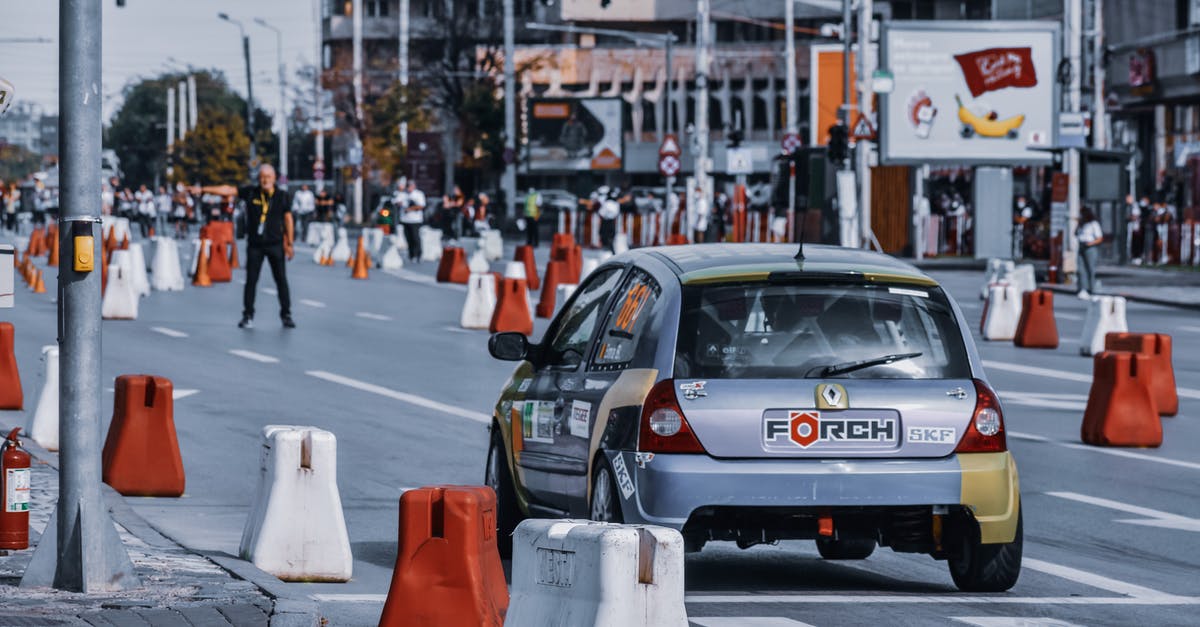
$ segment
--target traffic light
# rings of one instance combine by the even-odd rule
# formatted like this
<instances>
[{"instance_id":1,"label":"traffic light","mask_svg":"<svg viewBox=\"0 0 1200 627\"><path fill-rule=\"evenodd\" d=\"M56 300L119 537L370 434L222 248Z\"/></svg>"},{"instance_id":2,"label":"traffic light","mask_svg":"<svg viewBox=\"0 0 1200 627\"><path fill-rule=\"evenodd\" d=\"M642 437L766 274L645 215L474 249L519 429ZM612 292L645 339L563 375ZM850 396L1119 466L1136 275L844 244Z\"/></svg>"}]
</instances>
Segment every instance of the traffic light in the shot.
<instances>
[{"instance_id":1,"label":"traffic light","mask_svg":"<svg viewBox=\"0 0 1200 627\"><path fill-rule=\"evenodd\" d=\"M847 127L840 123L832 125L829 129L828 158L832 163L839 164L845 161L849 156L849 135Z\"/></svg>"}]
</instances>

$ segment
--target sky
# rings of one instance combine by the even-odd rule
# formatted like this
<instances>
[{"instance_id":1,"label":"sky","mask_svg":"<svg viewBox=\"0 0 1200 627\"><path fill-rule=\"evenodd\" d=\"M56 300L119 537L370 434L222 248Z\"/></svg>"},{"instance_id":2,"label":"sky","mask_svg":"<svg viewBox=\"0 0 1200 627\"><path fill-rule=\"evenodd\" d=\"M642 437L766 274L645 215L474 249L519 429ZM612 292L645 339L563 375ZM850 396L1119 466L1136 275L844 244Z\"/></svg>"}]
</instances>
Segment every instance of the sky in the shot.
<instances>
[{"instance_id":1,"label":"sky","mask_svg":"<svg viewBox=\"0 0 1200 627\"><path fill-rule=\"evenodd\" d=\"M274 113L278 105L278 59L275 33L254 23L257 16L283 32L283 55L289 81L295 81L295 69L313 62L316 50L315 0L126 0L123 8L116 7L116 0L99 0L103 8L102 72L106 123L120 106L122 89L129 83L170 71L181 71L191 67L221 69L234 90L245 96L245 69L238 27L217 17L220 11L241 22L250 38L255 99L259 106ZM0 0L0 76L14 84L17 102L33 102L49 114L58 111L58 2L54 0ZM49 38L51 43L12 43L7 38Z\"/></svg>"}]
</instances>

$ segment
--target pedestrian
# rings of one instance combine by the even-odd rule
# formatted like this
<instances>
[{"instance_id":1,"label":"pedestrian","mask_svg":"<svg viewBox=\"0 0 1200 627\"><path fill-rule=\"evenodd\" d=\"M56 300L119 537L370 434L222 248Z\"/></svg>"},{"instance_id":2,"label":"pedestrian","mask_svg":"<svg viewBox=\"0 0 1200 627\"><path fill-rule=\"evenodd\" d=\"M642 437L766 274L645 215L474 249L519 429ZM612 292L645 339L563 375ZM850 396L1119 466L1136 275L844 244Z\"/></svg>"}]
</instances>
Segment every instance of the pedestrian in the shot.
<instances>
[{"instance_id":1,"label":"pedestrian","mask_svg":"<svg viewBox=\"0 0 1200 627\"><path fill-rule=\"evenodd\" d=\"M540 244L540 232L539 223L541 215L541 210L542 200L541 196L533 187L529 188L525 199L524 208L525 231L526 237L526 244L536 249Z\"/></svg>"},{"instance_id":2,"label":"pedestrian","mask_svg":"<svg viewBox=\"0 0 1200 627\"><path fill-rule=\"evenodd\" d=\"M135 194L135 199L137 203L137 220L143 238L149 238L155 211L155 202L154 194L142 183Z\"/></svg>"},{"instance_id":3,"label":"pedestrian","mask_svg":"<svg viewBox=\"0 0 1200 627\"><path fill-rule=\"evenodd\" d=\"M307 184L303 184L300 189L293 195L292 204L292 211L296 218L297 222L297 233L302 240L305 236L307 225L311 221L316 210L316 198Z\"/></svg>"},{"instance_id":4,"label":"pedestrian","mask_svg":"<svg viewBox=\"0 0 1200 627\"><path fill-rule=\"evenodd\" d=\"M177 239L185 239L189 233L189 226L188 222L191 211L193 202L183 183L177 183L172 201L173 205L172 213L175 223L175 234Z\"/></svg>"},{"instance_id":5,"label":"pedestrian","mask_svg":"<svg viewBox=\"0 0 1200 627\"><path fill-rule=\"evenodd\" d=\"M1076 230L1076 235L1079 245L1079 254L1078 275L1079 287L1078 298L1087 299L1095 292L1096 272L1098 263L1099 245L1103 243L1104 236L1101 226L1091 208L1083 207L1080 213L1079 225Z\"/></svg>"},{"instance_id":6,"label":"pedestrian","mask_svg":"<svg viewBox=\"0 0 1200 627\"><path fill-rule=\"evenodd\" d=\"M422 247L420 231L424 221L424 214L427 202L425 194L417 188L415 181L409 181L405 189L394 194L394 204L398 198L403 203L395 206L400 213L399 219L403 229L408 251L409 260L415 263L420 263L422 252Z\"/></svg>"},{"instance_id":7,"label":"pedestrian","mask_svg":"<svg viewBox=\"0 0 1200 627\"><path fill-rule=\"evenodd\" d=\"M465 199L463 192L459 186L453 186L451 194L444 196L439 218L441 222L441 227L443 231L443 238L449 241L457 239L457 225Z\"/></svg>"},{"instance_id":8,"label":"pedestrian","mask_svg":"<svg viewBox=\"0 0 1200 627\"><path fill-rule=\"evenodd\" d=\"M252 328L255 311L255 300L258 279L264 260L268 262L276 285L282 324L285 328L295 328L290 309L290 294L286 274L286 261L293 258L294 227L290 201L286 192L276 188L276 172L270 164L259 167L258 175L259 185L251 191L247 198L246 223L247 242L246 265L246 280L244 292L244 309L239 328Z\"/></svg>"},{"instance_id":9,"label":"pedestrian","mask_svg":"<svg viewBox=\"0 0 1200 627\"><path fill-rule=\"evenodd\" d=\"M615 253L615 238L617 230L617 221L620 215L619 190L615 189L600 197L600 205L598 212L600 219L599 233L602 247Z\"/></svg>"},{"instance_id":10,"label":"pedestrian","mask_svg":"<svg viewBox=\"0 0 1200 627\"><path fill-rule=\"evenodd\" d=\"M491 228L488 219L489 212L490 198L486 193L480 193L473 218L474 222L474 227L477 234L481 234Z\"/></svg>"},{"instance_id":11,"label":"pedestrian","mask_svg":"<svg viewBox=\"0 0 1200 627\"><path fill-rule=\"evenodd\" d=\"M159 186L156 194L154 197L155 215L155 227L156 235L161 236L166 233L168 224L172 211L172 196L168 194L165 186Z\"/></svg>"},{"instance_id":12,"label":"pedestrian","mask_svg":"<svg viewBox=\"0 0 1200 627\"><path fill-rule=\"evenodd\" d=\"M473 225L473 218L475 213L477 200L473 197L468 197L465 201L457 218L458 224L458 230L461 237L475 237Z\"/></svg>"},{"instance_id":13,"label":"pedestrian","mask_svg":"<svg viewBox=\"0 0 1200 627\"><path fill-rule=\"evenodd\" d=\"M16 228L16 189L15 185L7 185L0 179L0 209L3 213L3 224L5 229L9 231L15 232Z\"/></svg>"}]
</instances>

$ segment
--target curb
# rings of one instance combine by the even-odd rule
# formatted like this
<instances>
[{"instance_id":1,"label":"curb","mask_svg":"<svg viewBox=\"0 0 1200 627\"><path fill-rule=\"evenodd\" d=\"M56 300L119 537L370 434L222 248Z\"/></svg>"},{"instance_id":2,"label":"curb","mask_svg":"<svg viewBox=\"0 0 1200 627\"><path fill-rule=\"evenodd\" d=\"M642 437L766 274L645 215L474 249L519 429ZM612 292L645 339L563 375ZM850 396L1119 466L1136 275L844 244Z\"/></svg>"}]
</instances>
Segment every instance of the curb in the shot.
<instances>
[{"instance_id":1,"label":"curb","mask_svg":"<svg viewBox=\"0 0 1200 627\"><path fill-rule=\"evenodd\" d=\"M252 564L224 553L192 550L164 534L138 514L118 492L106 484L101 483L102 495L114 521L121 525L134 536L153 547L177 548L207 559L237 578L250 582L274 602L268 623L272 627L321 627L322 621L317 603L302 595L297 596L286 588L286 584L274 576L259 569ZM55 469L60 471L58 455L43 448L30 438L22 439L22 446L36 459Z\"/></svg>"},{"instance_id":2,"label":"curb","mask_svg":"<svg viewBox=\"0 0 1200 627\"><path fill-rule=\"evenodd\" d=\"M1124 298L1128 301L1182 309L1192 311L1200 311L1200 303L1190 303L1152 297L1143 296L1119 291L1107 291L1096 296L1119 296ZM1076 291L1072 286L1053 284L1040 284L1041 289L1045 289L1058 293L1074 295Z\"/></svg>"}]
</instances>

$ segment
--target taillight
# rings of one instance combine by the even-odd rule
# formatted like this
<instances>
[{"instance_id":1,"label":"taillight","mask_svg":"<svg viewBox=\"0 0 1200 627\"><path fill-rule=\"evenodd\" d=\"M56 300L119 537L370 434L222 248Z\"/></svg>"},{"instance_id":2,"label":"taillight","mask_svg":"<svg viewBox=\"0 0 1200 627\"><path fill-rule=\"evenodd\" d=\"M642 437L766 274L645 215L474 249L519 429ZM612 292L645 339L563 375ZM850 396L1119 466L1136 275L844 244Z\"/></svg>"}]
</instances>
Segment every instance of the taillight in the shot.
<instances>
[{"instance_id":1,"label":"taillight","mask_svg":"<svg viewBox=\"0 0 1200 627\"><path fill-rule=\"evenodd\" d=\"M672 378L660 382L651 388L643 405L639 431L638 450L644 452L667 453L705 453L704 449L692 431L678 403Z\"/></svg>"},{"instance_id":2,"label":"taillight","mask_svg":"<svg viewBox=\"0 0 1200 627\"><path fill-rule=\"evenodd\" d=\"M978 397L973 415L964 435L954 451L959 453L1002 452L1007 450L1003 417L998 397L986 384L978 380L973 380Z\"/></svg>"}]
</instances>

